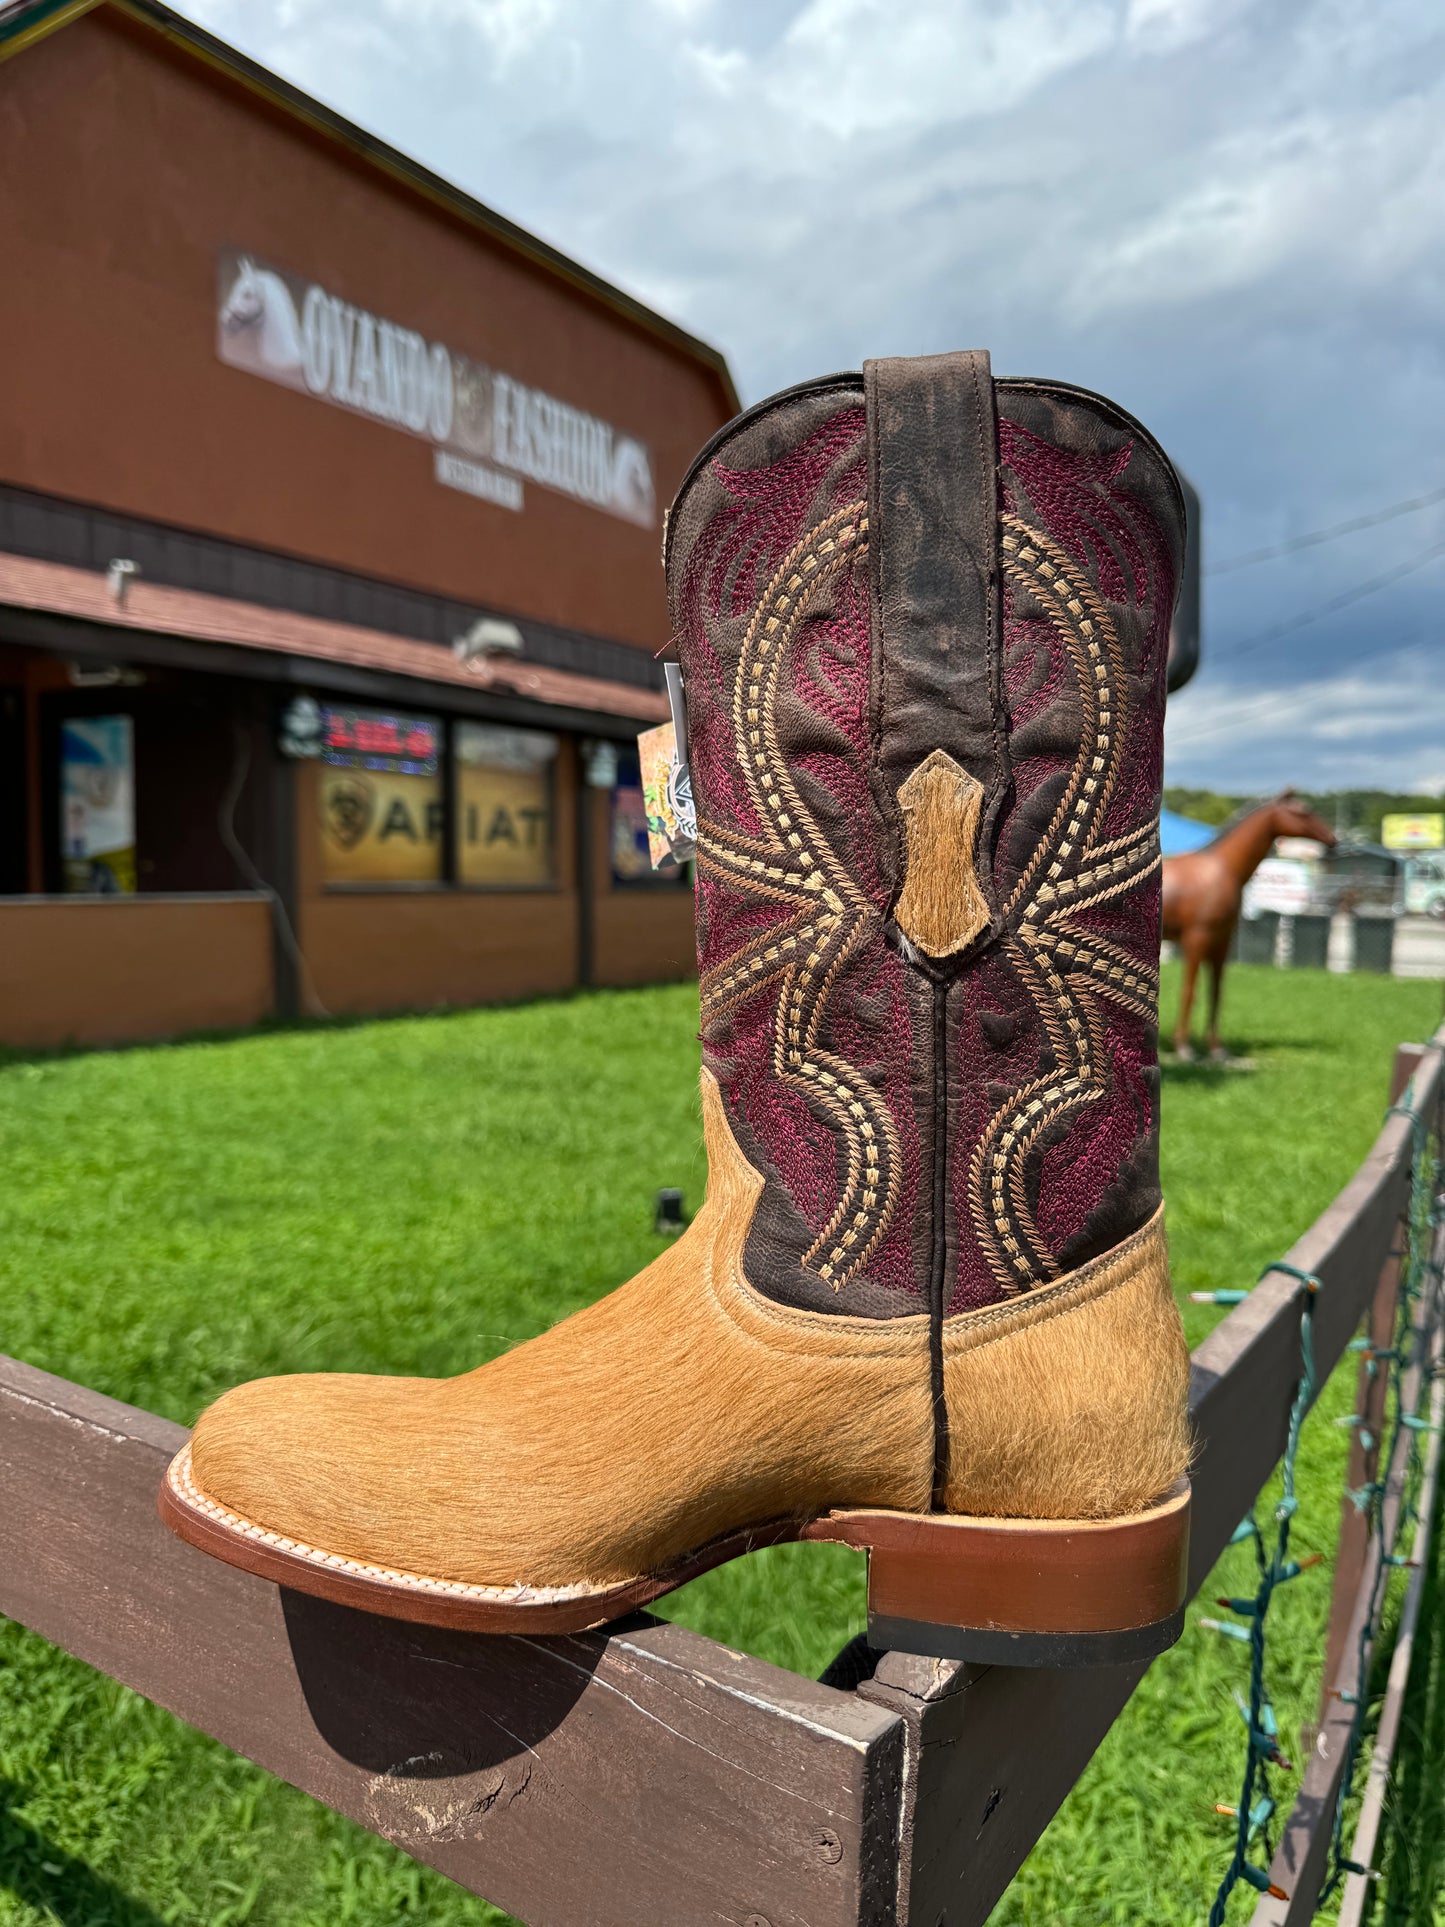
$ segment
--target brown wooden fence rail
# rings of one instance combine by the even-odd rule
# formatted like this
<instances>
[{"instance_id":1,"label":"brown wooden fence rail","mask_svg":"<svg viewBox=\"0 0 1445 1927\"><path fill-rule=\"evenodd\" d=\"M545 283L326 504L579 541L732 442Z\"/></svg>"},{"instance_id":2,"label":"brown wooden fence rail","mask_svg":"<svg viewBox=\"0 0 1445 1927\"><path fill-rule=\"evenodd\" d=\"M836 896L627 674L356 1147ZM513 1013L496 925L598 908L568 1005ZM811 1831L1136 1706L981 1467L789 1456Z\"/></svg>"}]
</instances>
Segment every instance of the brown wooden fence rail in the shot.
<instances>
[{"instance_id":1,"label":"brown wooden fence rail","mask_svg":"<svg viewBox=\"0 0 1445 1927\"><path fill-rule=\"evenodd\" d=\"M801 1678L643 1615L602 1634L548 1640L458 1635L370 1616L289 1593L206 1558L169 1535L153 1511L161 1469L186 1437L183 1428L15 1361L0 1359L0 1611L537 1927L972 1927L983 1921L1132 1693L1142 1667L1066 1672L987 1669L890 1653L852 1693ZM1194 1355L1191 1402L1198 1438L1191 1586L1197 1589L1281 1456L1298 1364L1297 1282L1274 1273L1219 1325ZM1339 1359L1370 1305L1408 1199L1413 1142L1409 1119L1390 1116L1358 1173L1287 1258L1320 1278L1314 1337L1321 1380ZM1306 1918L1332 1802L1290 1823L1291 1919ZM1428 1048L1400 1053L1416 1110L1435 1121L1445 1092L1445 1025Z\"/></svg>"}]
</instances>

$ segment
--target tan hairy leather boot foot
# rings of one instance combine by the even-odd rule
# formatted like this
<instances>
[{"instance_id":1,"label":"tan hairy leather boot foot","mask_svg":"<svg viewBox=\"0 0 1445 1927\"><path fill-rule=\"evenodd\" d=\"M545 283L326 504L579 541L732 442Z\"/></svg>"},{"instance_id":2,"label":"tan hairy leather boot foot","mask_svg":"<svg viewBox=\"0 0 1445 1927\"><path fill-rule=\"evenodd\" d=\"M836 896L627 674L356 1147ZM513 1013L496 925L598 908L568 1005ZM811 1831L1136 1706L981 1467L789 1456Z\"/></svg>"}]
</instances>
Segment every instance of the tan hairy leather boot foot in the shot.
<instances>
[{"instance_id":1,"label":"tan hairy leather boot foot","mask_svg":"<svg viewBox=\"0 0 1445 1927\"><path fill-rule=\"evenodd\" d=\"M1003 1663L1064 1664L1145 1658L1178 1636L1188 1538L1187 1355L1169 1281L1157 1168L1158 819L1166 647L1185 529L1174 471L1145 430L1107 401L1057 383L993 380L986 354L878 362L786 392L735 420L699 455L669 515L665 565L683 669L699 841L697 904L709 1192L687 1234L626 1286L529 1343L451 1381L310 1374L242 1385L206 1411L162 1486L161 1514L193 1544L279 1582L386 1614L480 1630L561 1632L606 1623L725 1559L782 1539L830 1539L868 1549L872 1643Z\"/></svg>"}]
</instances>

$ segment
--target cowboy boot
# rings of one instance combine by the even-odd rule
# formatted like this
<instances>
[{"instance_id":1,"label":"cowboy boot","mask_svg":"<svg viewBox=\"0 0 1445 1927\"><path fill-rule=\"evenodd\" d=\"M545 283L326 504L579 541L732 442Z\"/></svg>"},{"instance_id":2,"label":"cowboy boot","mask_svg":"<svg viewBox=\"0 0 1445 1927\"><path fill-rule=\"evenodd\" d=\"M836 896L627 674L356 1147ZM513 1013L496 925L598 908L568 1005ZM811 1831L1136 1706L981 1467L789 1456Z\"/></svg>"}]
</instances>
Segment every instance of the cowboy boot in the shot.
<instances>
[{"instance_id":1,"label":"cowboy boot","mask_svg":"<svg viewBox=\"0 0 1445 1927\"><path fill-rule=\"evenodd\" d=\"M686 1235L626 1286L532 1341L455 1380L305 1375L244 1384L205 1413L162 1490L162 1515L194 1544L277 1581L387 1614L483 1630L565 1632L605 1622L756 1545L809 1537L867 1547L872 1643L1016 1664L1142 1658L1178 1636L1187 1535L1187 1357L1169 1283L1157 1170L1158 814L1166 648L1185 530L1177 479L1150 435L1110 402L1056 382L993 381L985 354L885 361L790 390L737 418L699 455L669 515L665 556L699 818L698 917L708 1198Z\"/></svg>"}]
</instances>

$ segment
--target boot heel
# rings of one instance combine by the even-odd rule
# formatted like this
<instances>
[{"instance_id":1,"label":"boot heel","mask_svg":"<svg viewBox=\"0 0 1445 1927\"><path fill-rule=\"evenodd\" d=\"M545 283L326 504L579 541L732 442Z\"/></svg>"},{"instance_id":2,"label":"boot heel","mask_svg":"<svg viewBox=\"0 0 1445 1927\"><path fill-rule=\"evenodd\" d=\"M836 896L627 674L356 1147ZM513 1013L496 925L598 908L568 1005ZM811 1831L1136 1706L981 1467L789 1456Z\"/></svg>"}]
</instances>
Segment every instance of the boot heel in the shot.
<instances>
[{"instance_id":1,"label":"boot heel","mask_svg":"<svg viewBox=\"0 0 1445 1927\"><path fill-rule=\"evenodd\" d=\"M1189 1543L1190 1487L1185 1478L1152 1508L1126 1517L1099 1521L1009 1519L857 1509L833 1511L805 1528L805 1538L848 1544L868 1552L868 1641L871 1646L996 1665L1069 1667L1147 1661L1176 1642L1183 1628Z\"/></svg>"}]
</instances>

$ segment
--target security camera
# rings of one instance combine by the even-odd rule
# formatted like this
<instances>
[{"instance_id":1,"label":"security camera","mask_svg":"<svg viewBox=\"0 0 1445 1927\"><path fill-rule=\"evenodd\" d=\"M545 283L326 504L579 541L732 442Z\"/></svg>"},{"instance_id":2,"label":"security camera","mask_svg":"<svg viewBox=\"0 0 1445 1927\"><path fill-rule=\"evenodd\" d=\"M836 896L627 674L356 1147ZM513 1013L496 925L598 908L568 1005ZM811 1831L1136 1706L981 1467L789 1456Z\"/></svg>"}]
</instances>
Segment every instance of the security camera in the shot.
<instances>
[{"instance_id":1,"label":"security camera","mask_svg":"<svg viewBox=\"0 0 1445 1927\"><path fill-rule=\"evenodd\" d=\"M129 558L114 558L109 561L106 573L107 586L112 599L120 606L124 608L129 579L139 573L139 565Z\"/></svg>"},{"instance_id":2,"label":"security camera","mask_svg":"<svg viewBox=\"0 0 1445 1927\"><path fill-rule=\"evenodd\" d=\"M491 617L479 617L453 641L453 652L459 662L465 664L499 655L520 656L523 650L523 636L515 623Z\"/></svg>"}]
</instances>

